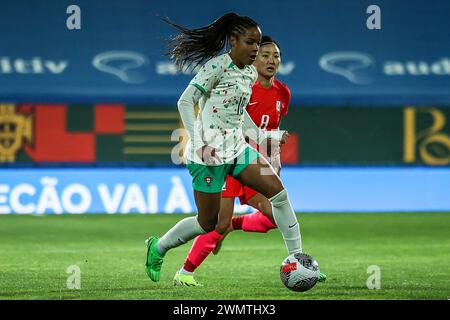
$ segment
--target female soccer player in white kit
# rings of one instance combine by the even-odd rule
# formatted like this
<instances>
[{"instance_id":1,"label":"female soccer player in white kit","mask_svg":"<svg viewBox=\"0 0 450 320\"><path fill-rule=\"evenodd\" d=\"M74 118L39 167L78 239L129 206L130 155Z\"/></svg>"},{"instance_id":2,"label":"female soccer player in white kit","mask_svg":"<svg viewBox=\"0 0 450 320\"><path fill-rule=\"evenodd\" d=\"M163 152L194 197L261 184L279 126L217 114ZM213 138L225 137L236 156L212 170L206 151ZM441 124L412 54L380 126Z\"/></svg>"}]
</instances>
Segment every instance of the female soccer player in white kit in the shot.
<instances>
[{"instance_id":1,"label":"female soccer player in white kit","mask_svg":"<svg viewBox=\"0 0 450 320\"><path fill-rule=\"evenodd\" d=\"M198 29L188 29L166 20L181 32L171 43L171 53L174 63L181 69L186 66L196 66L209 59L189 84L178 101L178 108L184 125L190 137L185 154L189 171L193 179L194 196L198 210L198 216L185 218L180 221L160 238L153 236L146 240L147 248L146 271L151 280L159 281L164 256L168 250L183 244L199 235L212 231L217 223L221 200L221 191L227 175L231 175L244 185L256 190L270 200L273 210L274 219L283 236L289 254L302 251L301 236L298 222L282 182L267 161L254 149L247 144L244 137L248 136L255 141L262 141L261 136L278 140L282 139L275 133L260 131L253 123L245 110L252 93L251 89L257 78L257 71L252 64L256 59L262 35L258 24L250 18L228 12L208 26ZM228 43L232 47L228 53L220 54ZM194 106L197 102L199 106L199 115L195 117Z\"/></svg>"}]
</instances>

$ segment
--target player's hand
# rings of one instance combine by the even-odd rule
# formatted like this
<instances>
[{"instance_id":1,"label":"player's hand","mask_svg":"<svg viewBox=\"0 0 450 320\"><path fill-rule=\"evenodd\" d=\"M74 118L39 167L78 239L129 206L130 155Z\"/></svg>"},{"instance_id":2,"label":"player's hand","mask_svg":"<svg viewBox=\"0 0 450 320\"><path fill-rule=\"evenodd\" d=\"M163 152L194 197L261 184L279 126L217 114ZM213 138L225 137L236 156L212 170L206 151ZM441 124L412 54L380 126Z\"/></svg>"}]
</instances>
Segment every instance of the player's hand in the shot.
<instances>
[{"instance_id":1,"label":"player's hand","mask_svg":"<svg viewBox=\"0 0 450 320\"><path fill-rule=\"evenodd\" d=\"M207 145L204 145L204 146L196 151L198 155L206 165L217 164L221 163L219 158L216 154L216 149Z\"/></svg>"},{"instance_id":2,"label":"player's hand","mask_svg":"<svg viewBox=\"0 0 450 320\"><path fill-rule=\"evenodd\" d=\"M283 135L280 141L280 144L285 144L290 136L290 135L286 130L283 134Z\"/></svg>"}]
</instances>

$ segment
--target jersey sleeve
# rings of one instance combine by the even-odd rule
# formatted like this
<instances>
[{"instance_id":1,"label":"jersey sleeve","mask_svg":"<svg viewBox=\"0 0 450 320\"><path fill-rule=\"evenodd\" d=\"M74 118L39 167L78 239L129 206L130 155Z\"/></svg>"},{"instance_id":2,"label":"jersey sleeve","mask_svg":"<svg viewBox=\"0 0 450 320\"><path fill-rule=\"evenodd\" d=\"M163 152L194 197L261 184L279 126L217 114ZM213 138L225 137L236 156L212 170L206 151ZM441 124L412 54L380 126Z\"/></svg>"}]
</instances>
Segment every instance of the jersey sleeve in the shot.
<instances>
[{"instance_id":1,"label":"jersey sleeve","mask_svg":"<svg viewBox=\"0 0 450 320\"><path fill-rule=\"evenodd\" d=\"M291 99L291 92L289 88L289 87L284 84L282 84L283 92L285 107L281 111L281 115L282 117L286 116L288 112Z\"/></svg>"},{"instance_id":2,"label":"jersey sleeve","mask_svg":"<svg viewBox=\"0 0 450 320\"><path fill-rule=\"evenodd\" d=\"M219 79L224 69L223 64L221 57L217 57L210 60L202 66L200 70L196 75L191 81L190 84L200 90L204 94L210 93L215 86Z\"/></svg>"},{"instance_id":3,"label":"jersey sleeve","mask_svg":"<svg viewBox=\"0 0 450 320\"><path fill-rule=\"evenodd\" d=\"M252 71L252 84L251 82L252 87L254 86L258 78L258 74L257 70L255 66L251 65Z\"/></svg>"}]
</instances>

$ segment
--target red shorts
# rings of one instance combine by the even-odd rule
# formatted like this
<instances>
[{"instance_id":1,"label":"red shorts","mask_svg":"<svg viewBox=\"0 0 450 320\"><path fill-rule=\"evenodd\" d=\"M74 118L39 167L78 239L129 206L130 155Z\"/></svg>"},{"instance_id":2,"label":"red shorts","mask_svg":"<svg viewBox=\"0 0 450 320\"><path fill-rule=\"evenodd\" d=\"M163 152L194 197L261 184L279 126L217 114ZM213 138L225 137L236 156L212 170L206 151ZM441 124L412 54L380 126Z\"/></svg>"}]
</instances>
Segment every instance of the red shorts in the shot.
<instances>
[{"instance_id":1,"label":"red shorts","mask_svg":"<svg viewBox=\"0 0 450 320\"><path fill-rule=\"evenodd\" d=\"M252 197L258 193L258 192L246 186L244 186L237 180L231 176L227 176L223 191L222 192L222 197L230 198L239 197L241 205L242 204L247 204L248 200Z\"/></svg>"}]
</instances>

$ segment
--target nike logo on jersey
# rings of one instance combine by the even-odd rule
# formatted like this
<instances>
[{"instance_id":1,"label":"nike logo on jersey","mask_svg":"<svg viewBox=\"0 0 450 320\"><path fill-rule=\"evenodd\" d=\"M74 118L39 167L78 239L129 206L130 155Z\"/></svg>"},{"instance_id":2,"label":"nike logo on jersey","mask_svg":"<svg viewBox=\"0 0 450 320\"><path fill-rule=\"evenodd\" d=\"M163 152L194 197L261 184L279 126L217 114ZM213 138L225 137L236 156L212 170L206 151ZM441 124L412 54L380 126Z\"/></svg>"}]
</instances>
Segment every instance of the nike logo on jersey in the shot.
<instances>
[{"instance_id":1,"label":"nike logo on jersey","mask_svg":"<svg viewBox=\"0 0 450 320\"><path fill-rule=\"evenodd\" d=\"M289 228L292 228L297 225L298 222L297 222L294 224L289 226Z\"/></svg>"},{"instance_id":2,"label":"nike logo on jersey","mask_svg":"<svg viewBox=\"0 0 450 320\"><path fill-rule=\"evenodd\" d=\"M257 104L259 102L252 102L247 105L250 106Z\"/></svg>"}]
</instances>

